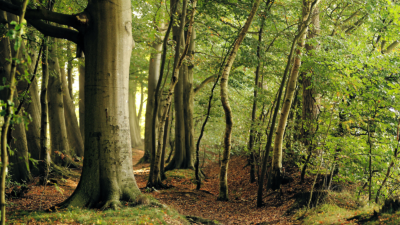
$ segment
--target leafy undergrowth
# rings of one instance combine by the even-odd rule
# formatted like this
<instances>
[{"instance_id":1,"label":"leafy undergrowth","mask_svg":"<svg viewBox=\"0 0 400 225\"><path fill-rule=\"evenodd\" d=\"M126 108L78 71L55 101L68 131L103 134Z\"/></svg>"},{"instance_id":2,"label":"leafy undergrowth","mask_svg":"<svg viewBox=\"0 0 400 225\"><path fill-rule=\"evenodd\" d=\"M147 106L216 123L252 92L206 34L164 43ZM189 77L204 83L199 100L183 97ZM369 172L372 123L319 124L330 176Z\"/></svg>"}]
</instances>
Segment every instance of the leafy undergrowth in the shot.
<instances>
[{"instance_id":1,"label":"leafy undergrowth","mask_svg":"<svg viewBox=\"0 0 400 225\"><path fill-rule=\"evenodd\" d=\"M133 207L125 206L118 210L105 210L105 211L76 208L71 207L67 209L59 210L50 213L42 211L34 212L20 211L16 211L9 214L7 219L7 223L12 224L18 224L23 223L28 224L188 224L184 218L178 214L175 210L167 208L162 208L149 205L142 205Z\"/></svg>"},{"instance_id":2,"label":"leafy undergrowth","mask_svg":"<svg viewBox=\"0 0 400 225\"><path fill-rule=\"evenodd\" d=\"M357 199L355 194L349 191L337 192L330 192L325 192L325 196L317 207L307 210L304 207L296 212L296 218L304 224L400 224L388 222L390 219L381 219L378 213L376 213L380 208L379 206L365 201L361 201ZM392 215L385 214L385 217L391 218Z\"/></svg>"}]
</instances>

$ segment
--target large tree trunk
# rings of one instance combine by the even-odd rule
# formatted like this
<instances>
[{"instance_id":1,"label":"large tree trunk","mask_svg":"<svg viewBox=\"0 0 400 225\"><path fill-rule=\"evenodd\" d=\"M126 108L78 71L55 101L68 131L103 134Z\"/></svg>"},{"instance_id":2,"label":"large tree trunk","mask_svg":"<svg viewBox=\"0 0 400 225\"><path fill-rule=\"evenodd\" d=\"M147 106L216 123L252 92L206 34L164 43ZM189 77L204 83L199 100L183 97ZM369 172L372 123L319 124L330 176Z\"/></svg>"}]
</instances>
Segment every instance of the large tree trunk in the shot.
<instances>
[{"instance_id":1,"label":"large tree trunk","mask_svg":"<svg viewBox=\"0 0 400 225\"><path fill-rule=\"evenodd\" d=\"M65 73L63 69L60 70L61 74L63 94L64 112L68 141L70 149L71 157L75 154L81 158L84 154L84 145L79 126L78 121L75 110L75 106L69 90L67 79Z\"/></svg>"},{"instance_id":2,"label":"large tree trunk","mask_svg":"<svg viewBox=\"0 0 400 225\"><path fill-rule=\"evenodd\" d=\"M61 205L66 206L93 207L101 203L104 208L110 206L114 208L120 204L120 200L134 201L140 192L135 180L133 170L131 145L130 138L128 97L129 93L129 74L130 58L133 44L132 35L132 22L131 2L124 0L104 1L94 0L89 2L86 12L89 16L88 27L84 35L84 45L86 59L85 96L85 145L83 168L80 182L74 193Z\"/></svg>"},{"instance_id":3,"label":"large tree trunk","mask_svg":"<svg viewBox=\"0 0 400 225\"><path fill-rule=\"evenodd\" d=\"M14 154L9 157L11 176L12 174L12 180L20 183L30 181L31 177L29 166L29 160L27 140L25 130L25 125L23 121L21 123L13 125L13 130L8 132L12 132L12 137L11 141L10 146ZM15 101L16 105L18 105L20 101Z\"/></svg>"},{"instance_id":4,"label":"large tree trunk","mask_svg":"<svg viewBox=\"0 0 400 225\"><path fill-rule=\"evenodd\" d=\"M48 103L49 113L50 135L50 142L52 157L53 162L57 164L66 166L71 156L66 127L65 121L64 108L63 94L65 94L65 91L63 87L63 81L62 81L60 68L57 56L58 43L56 41L49 50L49 72L50 74L48 86Z\"/></svg>"},{"instance_id":5,"label":"large tree trunk","mask_svg":"<svg viewBox=\"0 0 400 225\"><path fill-rule=\"evenodd\" d=\"M188 168L194 168L195 151L194 128L193 120L194 104L193 76L194 63L191 63L187 69L187 73L183 74L183 88L184 94L183 92L184 115L185 139L186 163ZM192 59L194 57L195 47L195 40L196 36L195 29L193 26L193 30L192 34L188 53L188 57Z\"/></svg>"},{"instance_id":6,"label":"large tree trunk","mask_svg":"<svg viewBox=\"0 0 400 225\"><path fill-rule=\"evenodd\" d=\"M161 62L161 58L162 44L161 42L157 42L153 44L155 52L151 54L149 68L148 85L147 100L145 116L145 123L144 152L144 157L139 161L143 163L150 162L151 158L152 140L152 129L153 125L152 123L154 103L154 93L157 83L159 79ZM157 119L155 127L158 127L158 121Z\"/></svg>"},{"instance_id":7,"label":"large tree trunk","mask_svg":"<svg viewBox=\"0 0 400 225\"><path fill-rule=\"evenodd\" d=\"M291 72L289 78L285 96L282 107L275 138L274 142L274 146L272 164L271 182L272 182L271 188L274 190L279 189L282 179L281 168L282 170L282 151L283 139L288 117L296 87L298 75L300 69L301 63L302 50L304 46L308 28L308 22L310 17L311 5L311 1L303 0L302 22L299 26L300 32L297 41L298 48L297 48L295 53L294 60Z\"/></svg>"},{"instance_id":8,"label":"large tree trunk","mask_svg":"<svg viewBox=\"0 0 400 225\"><path fill-rule=\"evenodd\" d=\"M224 146L223 157L221 161L219 180L220 185L219 190L219 194L218 199L224 201L229 200L228 193L228 184L227 180L228 166L230 157L231 143L231 136L233 123L232 118L232 113L228 97L228 84L229 74L241 43L244 39L251 24L258 8L260 4L260 0L255 0L252 7L251 11L248 17L244 26L240 32L238 38L236 40L224 66L224 69L222 73L220 86L221 88L221 101L225 114L225 121L226 125L224 137Z\"/></svg>"},{"instance_id":9,"label":"large tree trunk","mask_svg":"<svg viewBox=\"0 0 400 225\"><path fill-rule=\"evenodd\" d=\"M83 142L85 142L85 96L85 69L84 62L85 62L84 58L81 58L80 61L78 69L79 71L79 122L80 130Z\"/></svg>"},{"instance_id":10,"label":"large tree trunk","mask_svg":"<svg viewBox=\"0 0 400 225\"><path fill-rule=\"evenodd\" d=\"M141 145L142 143L140 132L140 127L138 123L138 119L136 113L136 103L135 99L136 91L136 81L130 81L132 87L129 92L129 119L130 127L131 143L131 147L133 148Z\"/></svg>"}]
</instances>

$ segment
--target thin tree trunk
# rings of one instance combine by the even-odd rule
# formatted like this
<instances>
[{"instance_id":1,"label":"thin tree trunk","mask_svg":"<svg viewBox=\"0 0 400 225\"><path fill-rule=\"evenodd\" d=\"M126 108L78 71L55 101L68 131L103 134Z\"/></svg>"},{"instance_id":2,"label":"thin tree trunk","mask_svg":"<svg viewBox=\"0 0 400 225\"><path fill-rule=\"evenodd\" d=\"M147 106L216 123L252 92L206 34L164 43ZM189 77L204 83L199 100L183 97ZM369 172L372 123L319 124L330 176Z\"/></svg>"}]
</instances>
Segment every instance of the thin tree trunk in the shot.
<instances>
[{"instance_id":1,"label":"thin tree trunk","mask_svg":"<svg viewBox=\"0 0 400 225\"><path fill-rule=\"evenodd\" d=\"M188 66L184 63L179 69L179 78L176 85L174 91L175 124L175 145L174 149L175 149L172 159L166 167L165 171L176 169L194 168L193 162L191 156L191 149L186 147L186 137L189 132L184 129L186 129L185 124L189 121L186 121L185 114L184 92L185 80L184 82L185 76L188 76ZM175 50L175 55L174 68L176 68L178 63L179 63L177 59L185 47L189 45L189 41L185 39L184 32L181 32L180 26L174 24L173 31L173 38L177 43ZM187 15L186 8L184 9L182 8L181 16ZM179 24L185 24L183 20ZM188 138L188 145L190 145L190 142Z\"/></svg>"},{"instance_id":2,"label":"thin tree trunk","mask_svg":"<svg viewBox=\"0 0 400 225\"><path fill-rule=\"evenodd\" d=\"M129 93L129 122L130 126L131 142L132 148L142 145L142 142L140 134L140 128L138 122L138 120L136 114L136 103L135 99L136 91L136 81L130 81L131 87Z\"/></svg>"},{"instance_id":3,"label":"thin tree trunk","mask_svg":"<svg viewBox=\"0 0 400 225\"><path fill-rule=\"evenodd\" d=\"M68 91L71 99L74 99L73 94L73 74L72 76L73 65L72 60L73 62L71 46L71 42L68 42L67 45L67 57L68 63L67 67L68 83Z\"/></svg>"},{"instance_id":4,"label":"thin tree trunk","mask_svg":"<svg viewBox=\"0 0 400 225\"><path fill-rule=\"evenodd\" d=\"M244 26L240 32L239 36L235 42L226 62L222 73L220 86L221 88L221 102L225 113L226 125L224 137L224 146L223 157L221 163L220 173L219 178L220 179L219 192L218 200L225 201L229 200L228 193L228 184L227 180L228 166L230 156L231 144L231 136L233 123L232 118L232 113L231 108L229 104L228 93L228 84L229 74L232 66L237 54L239 48L252 22L258 8L260 4L260 0L255 0L252 7L251 11Z\"/></svg>"},{"instance_id":5,"label":"thin tree trunk","mask_svg":"<svg viewBox=\"0 0 400 225\"><path fill-rule=\"evenodd\" d=\"M144 86L142 81L141 84L141 92L140 90L141 94L140 101L139 110L137 116L139 126L140 128L140 122L142 115L143 108L144 98Z\"/></svg>"},{"instance_id":6,"label":"thin tree trunk","mask_svg":"<svg viewBox=\"0 0 400 225\"><path fill-rule=\"evenodd\" d=\"M288 116L291 106L294 94L296 88L297 80L301 64L302 49L303 49L308 28L308 24L309 24L311 20L314 7L318 4L318 0L312 3L306 0L303 0L303 9L302 22L299 26L300 33L299 31L297 42L298 48L296 49L296 53L294 57L294 61L290 76L289 77L286 93L283 103L281 114L278 124L274 144L274 149L272 163L272 174L271 181L272 183L271 188L274 190L279 189L282 179L281 171L282 167L282 151L283 137L287 122Z\"/></svg>"},{"instance_id":7,"label":"thin tree trunk","mask_svg":"<svg viewBox=\"0 0 400 225\"><path fill-rule=\"evenodd\" d=\"M16 91L16 62L11 57L12 64L11 62L10 85L10 90L8 98L6 102L6 106L3 125L1 135L1 159L2 165L1 172L0 195L1 224L1 225L5 225L6 219L6 213L5 190L6 172L8 160L7 145L7 135L13 111L11 102L13 102L14 94ZM29 0L25 0L23 3L19 19L19 25L22 26L22 22L24 18L26 9ZM21 28L17 34L16 40L20 41L22 30ZM13 58L19 59L19 45L16 50L16 54Z\"/></svg>"},{"instance_id":8,"label":"thin tree trunk","mask_svg":"<svg viewBox=\"0 0 400 225\"><path fill-rule=\"evenodd\" d=\"M149 179L147 186L158 186L162 185L161 181L159 165L161 154L163 129L168 115L168 111L171 105L172 96L174 93L174 89L178 81L179 77L179 70L188 51L189 46L186 44L182 54L180 54L180 38L178 38L178 39L175 51L174 68L172 76L172 79L165 103L165 109L162 115L159 125L158 136L157 140L158 140L157 150L156 151L155 138L155 127L153 127L153 137L152 144L153 148L152 151L155 157L152 158L150 174ZM161 81L163 76L163 69L165 64L166 50L166 46L164 45L160 78L160 80L158 81L155 93L155 106L154 111L157 112L157 108L159 104L158 96L161 85ZM191 35L194 18L196 4L196 0L193 4L193 8L190 21L186 40L187 39L190 39ZM187 0L184 0L182 6L182 14L180 24L185 24L186 18L186 14ZM171 21L167 31L166 37L163 44L166 44L167 38L173 22L172 16ZM171 11L171 15L174 15L176 7L175 3L171 2L172 9ZM184 26L180 26L180 37L184 35ZM156 116L154 112L153 117L153 121L154 123Z\"/></svg>"},{"instance_id":9,"label":"thin tree trunk","mask_svg":"<svg viewBox=\"0 0 400 225\"><path fill-rule=\"evenodd\" d=\"M80 130L83 142L85 143L85 67L84 63L85 59L84 58L80 58L79 61L80 62L78 67L79 75L79 122Z\"/></svg>"},{"instance_id":10,"label":"thin tree trunk","mask_svg":"<svg viewBox=\"0 0 400 225\"><path fill-rule=\"evenodd\" d=\"M63 94L66 94L63 87L60 68L57 56L57 48L59 47L57 42L54 42L52 46L49 51L49 73L52 75L49 77L48 100L49 115L50 133L50 142L51 146L52 158L53 162L59 165L67 166L71 159L71 154L68 139L66 126L65 122L64 107Z\"/></svg>"},{"instance_id":11,"label":"thin tree trunk","mask_svg":"<svg viewBox=\"0 0 400 225\"><path fill-rule=\"evenodd\" d=\"M254 158L255 158L253 149L254 145L256 129L255 128L255 124L257 108L257 97L259 85L260 70L261 64L261 58L260 53L262 41L262 35L265 18L265 16L264 16L261 23L261 27L259 31L259 36L257 49L257 53L258 63L255 74L254 94L253 99L253 104L251 122L251 127L249 141L248 145L249 147L250 154L249 158L250 170L250 183L256 182L255 181L255 163Z\"/></svg>"},{"instance_id":12,"label":"thin tree trunk","mask_svg":"<svg viewBox=\"0 0 400 225\"><path fill-rule=\"evenodd\" d=\"M40 144L41 148L40 155L39 168L41 179L41 184L46 184L50 168L50 162L51 162L49 149L48 148L48 142L49 138L47 132L48 134L48 87L49 73L48 62L49 46L48 48L49 42L49 38L44 36L43 42L43 46L44 46L43 50L42 61L42 79L40 99L41 107L41 115Z\"/></svg>"}]
</instances>

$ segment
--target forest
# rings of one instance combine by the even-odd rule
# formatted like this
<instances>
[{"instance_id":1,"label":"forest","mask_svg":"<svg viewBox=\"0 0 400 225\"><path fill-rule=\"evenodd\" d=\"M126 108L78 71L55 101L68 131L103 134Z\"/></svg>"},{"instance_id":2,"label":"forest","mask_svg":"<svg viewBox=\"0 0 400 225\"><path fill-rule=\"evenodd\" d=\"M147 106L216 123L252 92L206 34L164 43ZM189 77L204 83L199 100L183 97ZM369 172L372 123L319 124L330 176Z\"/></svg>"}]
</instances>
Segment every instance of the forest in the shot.
<instances>
[{"instance_id":1,"label":"forest","mask_svg":"<svg viewBox=\"0 0 400 225\"><path fill-rule=\"evenodd\" d=\"M400 176L399 172L400 118L400 41L399 36L400 2L395 0L108 0L0 0L0 122L1 128L0 199L1 225L6 224L400 224Z\"/></svg>"}]
</instances>

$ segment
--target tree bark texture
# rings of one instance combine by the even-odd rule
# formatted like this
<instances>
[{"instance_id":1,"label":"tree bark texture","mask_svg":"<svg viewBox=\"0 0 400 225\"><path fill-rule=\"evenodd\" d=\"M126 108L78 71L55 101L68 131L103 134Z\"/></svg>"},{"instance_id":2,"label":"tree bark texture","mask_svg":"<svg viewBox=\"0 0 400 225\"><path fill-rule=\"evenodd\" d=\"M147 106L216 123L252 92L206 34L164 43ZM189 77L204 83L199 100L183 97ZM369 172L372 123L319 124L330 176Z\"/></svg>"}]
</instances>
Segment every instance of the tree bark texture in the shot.
<instances>
[{"instance_id":1,"label":"tree bark texture","mask_svg":"<svg viewBox=\"0 0 400 225\"><path fill-rule=\"evenodd\" d=\"M63 82L60 69L59 62L57 57L57 53L58 43L54 42L49 50L49 70L48 97L49 118L50 132L50 136L51 156L54 163L61 165L66 166L69 160L71 160L71 153L68 139L66 126L65 122L64 105L63 96L66 92L63 88Z\"/></svg>"},{"instance_id":2,"label":"tree bark texture","mask_svg":"<svg viewBox=\"0 0 400 225\"><path fill-rule=\"evenodd\" d=\"M64 70L61 68L61 77L63 93L64 113L65 118L65 122L67 133L71 156L76 155L81 158L84 154L84 143L82 137L80 128L78 124L78 121L75 109L75 105L70 93L70 88L66 85L68 84L66 75Z\"/></svg>"},{"instance_id":3,"label":"tree bark texture","mask_svg":"<svg viewBox=\"0 0 400 225\"><path fill-rule=\"evenodd\" d=\"M85 147L83 167L81 179L75 192L61 205L66 206L70 205L82 207L93 207L101 203L104 208L110 207L117 208L121 200L135 201L136 197L141 194L134 177L133 170L129 120L128 98L129 94L129 74L130 58L133 44L132 33L132 21L131 2L124 0L106 1L94 0L89 2L85 11L89 21L84 33L85 61L85 114Z\"/></svg>"},{"instance_id":4,"label":"tree bark texture","mask_svg":"<svg viewBox=\"0 0 400 225\"><path fill-rule=\"evenodd\" d=\"M187 69L187 73L183 74L183 102L185 134L185 148L187 156L187 162L188 168L194 168L195 151L194 128L193 118L194 106L194 96L193 83L193 79L194 61L193 63L195 48L195 42L196 34L194 26L189 46L188 54L187 55L190 60Z\"/></svg>"},{"instance_id":5,"label":"tree bark texture","mask_svg":"<svg viewBox=\"0 0 400 225\"><path fill-rule=\"evenodd\" d=\"M221 101L225 114L225 121L226 125L224 137L224 147L220 170L219 181L219 194L218 199L224 201L229 200L228 193L228 184L227 179L229 159L230 159L231 141L231 136L233 124L231 107L230 107L228 95L228 82L230 71L237 54L239 48L252 22L258 8L260 4L260 0L255 0L252 7L251 11L244 26L240 32L238 37L235 42L226 62L222 73L220 86L221 90Z\"/></svg>"}]
</instances>

